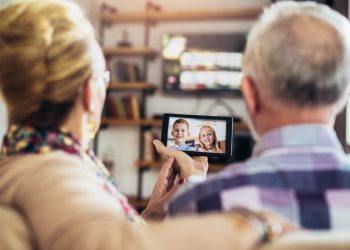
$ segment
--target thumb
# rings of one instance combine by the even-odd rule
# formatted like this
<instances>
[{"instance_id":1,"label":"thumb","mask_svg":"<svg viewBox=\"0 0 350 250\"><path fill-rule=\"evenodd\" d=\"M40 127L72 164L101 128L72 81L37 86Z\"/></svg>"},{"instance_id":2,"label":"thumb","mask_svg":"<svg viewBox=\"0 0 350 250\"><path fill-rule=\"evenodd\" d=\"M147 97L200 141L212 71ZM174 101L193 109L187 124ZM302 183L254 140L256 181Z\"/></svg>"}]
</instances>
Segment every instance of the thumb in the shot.
<instances>
[{"instance_id":1,"label":"thumb","mask_svg":"<svg viewBox=\"0 0 350 250\"><path fill-rule=\"evenodd\" d=\"M207 162L208 161L208 157L206 156L194 156L193 159L197 161L203 162Z\"/></svg>"}]
</instances>

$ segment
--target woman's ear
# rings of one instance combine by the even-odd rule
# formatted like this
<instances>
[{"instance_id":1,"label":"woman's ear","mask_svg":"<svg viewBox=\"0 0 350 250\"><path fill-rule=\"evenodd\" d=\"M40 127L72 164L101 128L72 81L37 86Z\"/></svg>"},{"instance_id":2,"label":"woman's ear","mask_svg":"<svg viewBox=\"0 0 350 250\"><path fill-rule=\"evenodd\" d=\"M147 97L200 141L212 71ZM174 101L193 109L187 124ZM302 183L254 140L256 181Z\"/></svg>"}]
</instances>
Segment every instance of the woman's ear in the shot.
<instances>
[{"instance_id":1,"label":"woman's ear","mask_svg":"<svg viewBox=\"0 0 350 250\"><path fill-rule=\"evenodd\" d=\"M257 114L260 110L260 99L256 85L254 81L250 76L244 75L241 81L241 89L248 111L251 115L253 115Z\"/></svg>"},{"instance_id":2,"label":"woman's ear","mask_svg":"<svg viewBox=\"0 0 350 250\"><path fill-rule=\"evenodd\" d=\"M86 81L84 85L83 98L83 106L85 111L89 113L94 112L95 108L93 95L94 97L94 92L93 85L94 87L93 80L93 76L90 76Z\"/></svg>"}]
</instances>

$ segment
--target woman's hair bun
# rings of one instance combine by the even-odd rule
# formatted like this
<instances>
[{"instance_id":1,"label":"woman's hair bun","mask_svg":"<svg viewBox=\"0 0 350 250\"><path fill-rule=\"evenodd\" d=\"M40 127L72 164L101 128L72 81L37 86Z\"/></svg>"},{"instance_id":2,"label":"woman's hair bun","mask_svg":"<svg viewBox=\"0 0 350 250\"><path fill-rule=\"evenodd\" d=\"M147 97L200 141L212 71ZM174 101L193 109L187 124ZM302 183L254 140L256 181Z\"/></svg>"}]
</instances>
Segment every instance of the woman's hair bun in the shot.
<instances>
[{"instance_id":1,"label":"woman's hair bun","mask_svg":"<svg viewBox=\"0 0 350 250\"><path fill-rule=\"evenodd\" d=\"M78 89L92 73L91 58L91 44L96 43L92 27L86 19L80 9L74 4L66 1L52 0L39 1L35 0L20 0L10 5L0 11L0 76L1 90L7 105L10 123L28 123L35 126L59 126L70 110L77 96ZM57 115L57 109L65 113Z\"/></svg>"}]
</instances>

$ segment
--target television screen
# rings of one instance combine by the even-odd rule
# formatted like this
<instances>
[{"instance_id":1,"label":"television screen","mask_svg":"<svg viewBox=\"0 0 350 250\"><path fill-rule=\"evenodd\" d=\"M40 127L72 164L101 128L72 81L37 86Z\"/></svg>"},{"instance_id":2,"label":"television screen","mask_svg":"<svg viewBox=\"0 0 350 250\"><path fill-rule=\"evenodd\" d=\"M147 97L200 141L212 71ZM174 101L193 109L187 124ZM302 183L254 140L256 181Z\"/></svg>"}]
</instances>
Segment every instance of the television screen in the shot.
<instances>
[{"instance_id":1,"label":"television screen","mask_svg":"<svg viewBox=\"0 0 350 250\"><path fill-rule=\"evenodd\" d=\"M246 39L246 33L236 33L232 34L191 34L187 35L183 34L178 35L174 34L167 34L163 35L162 40L163 47L162 51L163 65L163 89L165 92L192 93L202 93L225 92L235 94L240 94L239 88L241 76L241 61Z\"/></svg>"}]
</instances>

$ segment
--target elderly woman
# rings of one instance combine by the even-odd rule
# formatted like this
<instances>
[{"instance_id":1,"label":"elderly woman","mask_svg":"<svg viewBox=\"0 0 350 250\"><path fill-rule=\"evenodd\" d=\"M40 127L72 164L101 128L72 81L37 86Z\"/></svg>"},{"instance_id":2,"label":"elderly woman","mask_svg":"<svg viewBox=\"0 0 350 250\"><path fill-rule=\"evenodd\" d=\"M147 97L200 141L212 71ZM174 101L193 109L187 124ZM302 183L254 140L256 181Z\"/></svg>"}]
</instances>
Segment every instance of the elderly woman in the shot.
<instances>
[{"instance_id":1,"label":"elderly woman","mask_svg":"<svg viewBox=\"0 0 350 250\"><path fill-rule=\"evenodd\" d=\"M98 129L108 81L108 74L105 69L105 62L100 48L96 42L92 28L78 7L68 1L50 0L21 0L0 11L0 83L2 94L7 106L9 126L1 153L0 170L0 204L12 208L17 211L29 226L33 236L33 248L46 249L242 249L251 249L268 238L269 230L267 223L274 220L274 216L267 216L264 220L260 214L240 210L233 213L190 218L169 220L162 224L151 222L146 225L144 221L129 204L102 163L88 148L88 142ZM143 214L144 218L163 218L165 214L161 208L180 184L174 183L173 156L166 160L159 176L149 205ZM182 177L201 172L190 159L190 168L180 170ZM186 159L182 158L178 165L186 166ZM201 167L206 159L201 159Z\"/></svg>"}]
</instances>

